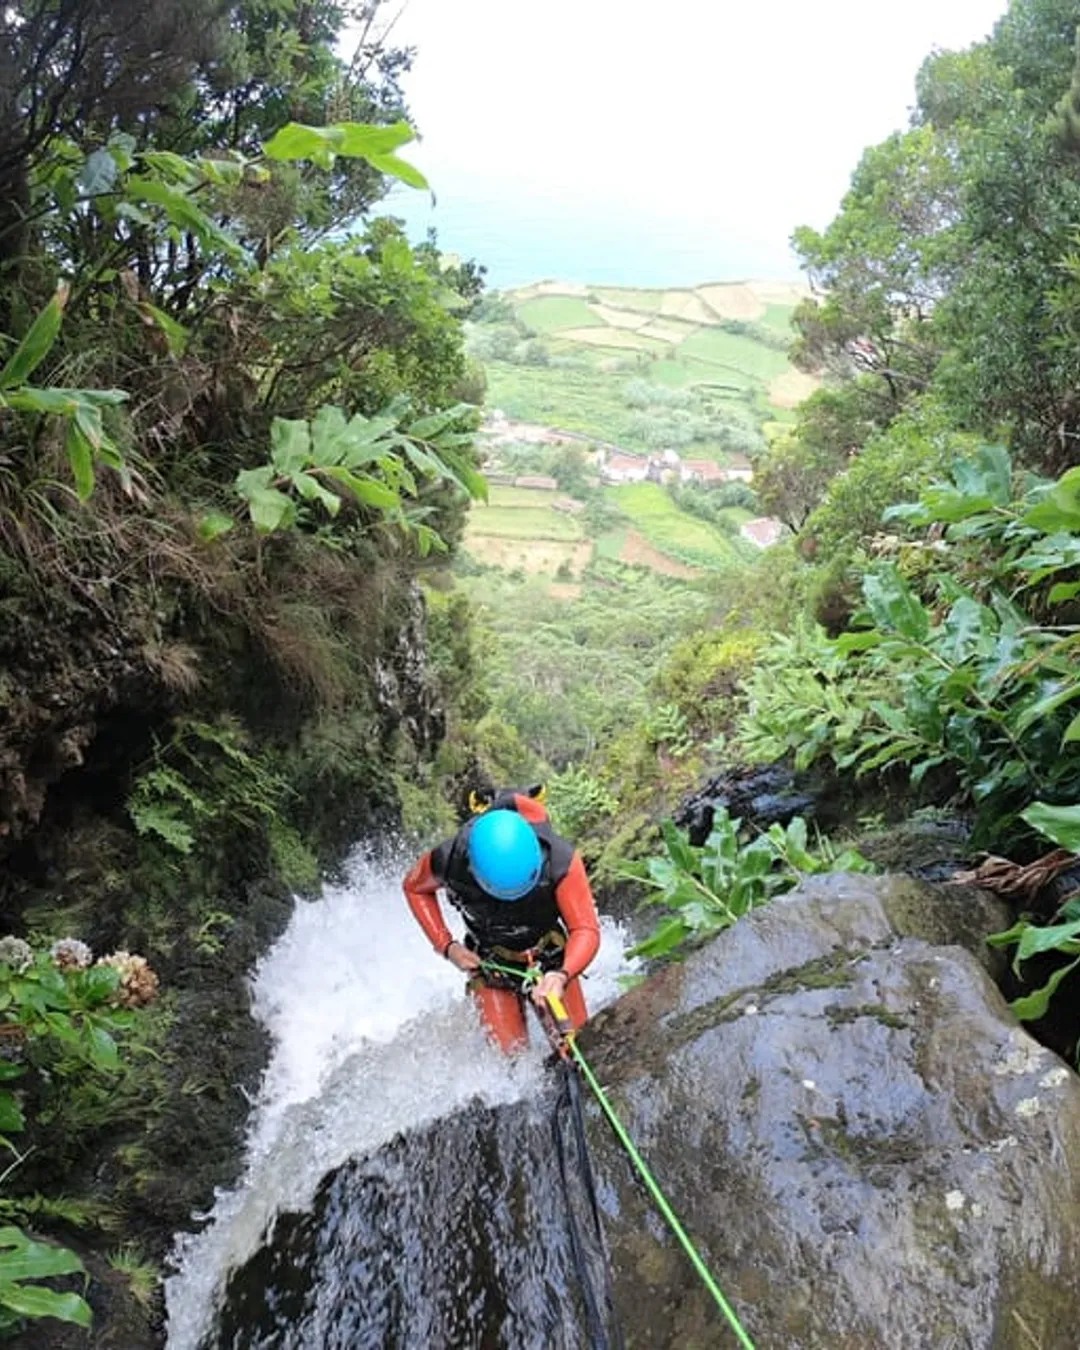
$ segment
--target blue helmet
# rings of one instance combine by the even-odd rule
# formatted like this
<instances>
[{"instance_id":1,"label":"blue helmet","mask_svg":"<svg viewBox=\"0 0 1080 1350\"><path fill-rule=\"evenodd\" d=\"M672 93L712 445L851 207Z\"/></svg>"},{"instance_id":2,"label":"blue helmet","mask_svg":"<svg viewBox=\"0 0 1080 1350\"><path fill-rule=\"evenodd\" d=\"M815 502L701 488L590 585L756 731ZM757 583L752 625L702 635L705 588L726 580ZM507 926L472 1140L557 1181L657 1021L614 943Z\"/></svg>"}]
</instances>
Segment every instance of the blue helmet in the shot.
<instances>
[{"instance_id":1,"label":"blue helmet","mask_svg":"<svg viewBox=\"0 0 1080 1350\"><path fill-rule=\"evenodd\" d=\"M482 814L471 827L468 842L468 857L473 876L483 890L498 900L511 901L521 899L535 887L540 877L543 861L540 845L535 831L521 815L510 809L494 809Z\"/></svg>"}]
</instances>

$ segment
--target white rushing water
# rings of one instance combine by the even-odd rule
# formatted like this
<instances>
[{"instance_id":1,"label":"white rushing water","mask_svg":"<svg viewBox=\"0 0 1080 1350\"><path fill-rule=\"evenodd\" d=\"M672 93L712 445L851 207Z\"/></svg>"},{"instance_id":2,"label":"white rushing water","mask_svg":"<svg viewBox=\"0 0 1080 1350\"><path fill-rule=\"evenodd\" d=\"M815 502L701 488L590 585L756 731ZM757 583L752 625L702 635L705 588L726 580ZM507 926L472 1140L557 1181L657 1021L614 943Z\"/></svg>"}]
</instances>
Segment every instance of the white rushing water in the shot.
<instances>
[{"instance_id":1,"label":"white rushing water","mask_svg":"<svg viewBox=\"0 0 1080 1350\"><path fill-rule=\"evenodd\" d=\"M357 855L343 885L327 887L316 902L299 902L287 930L253 974L254 1011L272 1036L271 1058L249 1124L244 1174L235 1189L219 1193L203 1230L177 1239L177 1273L167 1280L168 1350L195 1350L210 1328L218 1294L226 1274L256 1252L276 1212L307 1208L323 1175L350 1159L368 1153L404 1130L425 1125L478 1098L488 1105L518 1100L539 1087L547 1048L535 1027L531 1049L511 1062L482 1033L459 973L435 956L405 904L400 882L409 861L397 868L377 867ZM605 919L602 946L585 988L592 1012L617 996L617 975L625 971L623 933Z\"/></svg>"}]
</instances>

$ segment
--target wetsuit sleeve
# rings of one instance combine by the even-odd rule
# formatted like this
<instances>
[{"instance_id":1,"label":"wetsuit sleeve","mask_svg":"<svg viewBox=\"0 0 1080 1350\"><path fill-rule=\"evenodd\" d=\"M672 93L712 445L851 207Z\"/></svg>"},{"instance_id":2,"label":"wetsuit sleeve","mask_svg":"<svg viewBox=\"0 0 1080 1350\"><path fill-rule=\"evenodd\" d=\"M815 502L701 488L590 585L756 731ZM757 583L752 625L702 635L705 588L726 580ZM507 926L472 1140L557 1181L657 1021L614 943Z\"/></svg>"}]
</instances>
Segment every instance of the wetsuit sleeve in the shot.
<instances>
[{"instance_id":1,"label":"wetsuit sleeve","mask_svg":"<svg viewBox=\"0 0 1080 1350\"><path fill-rule=\"evenodd\" d=\"M556 899L559 911L568 933L562 968L571 979L580 974L595 957L600 944L599 921L587 874L580 855L575 852L567 873L556 889Z\"/></svg>"},{"instance_id":2,"label":"wetsuit sleeve","mask_svg":"<svg viewBox=\"0 0 1080 1350\"><path fill-rule=\"evenodd\" d=\"M434 948L440 955L444 955L453 937L444 920L437 896L437 892L442 883L438 870L440 849L423 854L404 879L403 888L410 909Z\"/></svg>"}]
</instances>

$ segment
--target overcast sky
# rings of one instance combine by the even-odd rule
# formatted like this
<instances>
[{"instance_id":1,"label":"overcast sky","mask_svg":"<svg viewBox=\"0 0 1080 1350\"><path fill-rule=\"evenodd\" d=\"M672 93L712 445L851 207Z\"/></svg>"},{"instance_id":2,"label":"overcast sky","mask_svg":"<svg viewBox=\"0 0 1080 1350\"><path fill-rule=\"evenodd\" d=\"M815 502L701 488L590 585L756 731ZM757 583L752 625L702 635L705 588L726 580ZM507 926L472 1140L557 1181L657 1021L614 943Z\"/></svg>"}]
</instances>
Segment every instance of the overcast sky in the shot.
<instances>
[{"instance_id":1,"label":"overcast sky","mask_svg":"<svg viewBox=\"0 0 1080 1350\"><path fill-rule=\"evenodd\" d=\"M909 0L898 6L871 0L671 0L647 7L621 0L408 0L393 37L418 49L406 94L424 142L410 155L430 178L439 200L433 213L414 201L405 210L412 223L434 221L447 248L488 258L496 284L585 269L575 280L610 280L594 274L605 257L631 238L639 251L653 240L651 267L663 269L665 249L690 249L687 266L708 265L709 274L795 275L786 240L799 222L823 227L834 213L861 150L905 123L920 63L934 47L963 47L984 36L1005 7L1005 0ZM505 252L516 231L518 252Z\"/></svg>"}]
</instances>

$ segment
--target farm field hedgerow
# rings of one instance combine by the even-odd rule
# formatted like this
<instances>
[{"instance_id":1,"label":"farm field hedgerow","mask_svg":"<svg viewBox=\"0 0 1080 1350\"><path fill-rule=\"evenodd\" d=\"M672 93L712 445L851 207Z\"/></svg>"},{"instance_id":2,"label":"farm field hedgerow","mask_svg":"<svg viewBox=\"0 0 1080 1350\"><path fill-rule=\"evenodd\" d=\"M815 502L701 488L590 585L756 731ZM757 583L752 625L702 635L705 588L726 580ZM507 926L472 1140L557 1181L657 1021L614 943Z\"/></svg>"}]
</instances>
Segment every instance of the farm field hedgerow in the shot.
<instances>
[{"instance_id":1,"label":"farm field hedgerow","mask_svg":"<svg viewBox=\"0 0 1080 1350\"><path fill-rule=\"evenodd\" d=\"M715 570L723 570L737 565L746 555L744 548L704 521L680 511L663 488L655 483L640 483L608 488L606 494L630 520L634 526L655 548L678 561Z\"/></svg>"}]
</instances>

